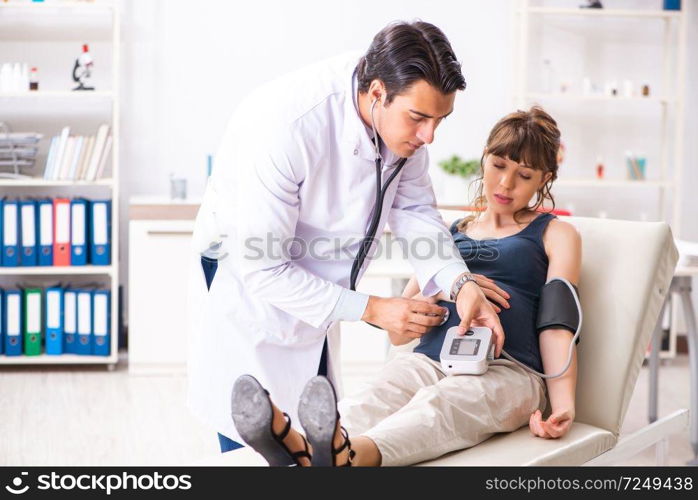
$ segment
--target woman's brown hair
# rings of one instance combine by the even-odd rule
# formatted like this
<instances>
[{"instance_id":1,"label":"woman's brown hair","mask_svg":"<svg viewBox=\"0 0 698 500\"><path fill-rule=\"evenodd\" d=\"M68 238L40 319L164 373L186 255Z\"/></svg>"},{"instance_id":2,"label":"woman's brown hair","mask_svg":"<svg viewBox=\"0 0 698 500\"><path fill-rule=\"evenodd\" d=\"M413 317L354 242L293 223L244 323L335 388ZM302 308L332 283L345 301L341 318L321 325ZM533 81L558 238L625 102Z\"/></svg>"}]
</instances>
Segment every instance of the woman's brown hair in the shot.
<instances>
[{"instance_id":1,"label":"woman's brown hair","mask_svg":"<svg viewBox=\"0 0 698 500\"><path fill-rule=\"evenodd\" d=\"M514 220L518 222L518 217L527 211L534 211L541 207L547 199L551 201L551 211L555 206L555 202L550 190L553 182L557 179L558 163L557 158L560 147L560 132L554 119L538 105L527 111L519 110L508 115L501 119L492 129L487 140L486 149L481 158L480 167L480 177L475 181L478 185L478 192L473 204L478 213L472 216L464 218L457 226L459 231L464 231L468 223L477 218L486 205L486 200L482 192L484 172L484 163L486 155L491 154L524 164L534 169L542 171L544 176L549 173L550 177L537 191L535 204L521 209L514 214Z\"/></svg>"}]
</instances>

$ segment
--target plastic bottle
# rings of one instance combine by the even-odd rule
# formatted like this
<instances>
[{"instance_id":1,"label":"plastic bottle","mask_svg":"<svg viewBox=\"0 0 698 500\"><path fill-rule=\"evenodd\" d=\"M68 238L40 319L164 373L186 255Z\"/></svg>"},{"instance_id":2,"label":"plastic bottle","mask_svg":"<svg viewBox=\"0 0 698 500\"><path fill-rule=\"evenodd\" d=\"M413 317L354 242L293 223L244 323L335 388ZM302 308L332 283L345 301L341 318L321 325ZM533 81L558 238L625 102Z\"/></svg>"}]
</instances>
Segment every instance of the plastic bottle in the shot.
<instances>
[{"instance_id":1,"label":"plastic bottle","mask_svg":"<svg viewBox=\"0 0 698 500\"><path fill-rule=\"evenodd\" d=\"M604 177L604 172L605 168L601 156L599 156L598 158L597 156L596 167L596 175L597 179L603 179Z\"/></svg>"},{"instance_id":2,"label":"plastic bottle","mask_svg":"<svg viewBox=\"0 0 698 500\"><path fill-rule=\"evenodd\" d=\"M24 91L28 90L29 86L29 69L27 63L22 63L21 70L20 91Z\"/></svg>"},{"instance_id":3,"label":"plastic bottle","mask_svg":"<svg viewBox=\"0 0 698 500\"><path fill-rule=\"evenodd\" d=\"M4 63L0 69L0 92L7 92L11 91L11 77L12 69L10 63Z\"/></svg>"},{"instance_id":4,"label":"plastic bottle","mask_svg":"<svg viewBox=\"0 0 698 500\"><path fill-rule=\"evenodd\" d=\"M36 67L32 67L31 70L29 78L29 90L33 91L37 91L39 89L38 72L38 71Z\"/></svg>"},{"instance_id":5,"label":"plastic bottle","mask_svg":"<svg viewBox=\"0 0 698 500\"><path fill-rule=\"evenodd\" d=\"M22 77L22 71L21 64L17 62L14 64L12 74L12 87L10 91L17 92L23 89L21 85Z\"/></svg>"}]
</instances>

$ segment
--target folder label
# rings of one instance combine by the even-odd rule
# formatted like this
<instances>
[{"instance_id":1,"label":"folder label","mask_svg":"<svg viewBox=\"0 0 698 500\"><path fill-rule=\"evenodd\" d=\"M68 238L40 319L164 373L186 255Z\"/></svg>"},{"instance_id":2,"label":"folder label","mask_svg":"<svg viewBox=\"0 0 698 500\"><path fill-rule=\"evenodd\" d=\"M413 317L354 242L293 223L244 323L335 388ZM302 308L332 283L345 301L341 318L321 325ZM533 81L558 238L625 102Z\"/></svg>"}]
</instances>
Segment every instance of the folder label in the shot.
<instances>
[{"instance_id":1,"label":"folder label","mask_svg":"<svg viewBox=\"0 0 698 500\"><path fill-rule=\"evenodd\" d=\"M47 293L47 321L47 328L60 328L60 292L52 291Z\"/></svg>"},{"instance_id":2,"label":"folder label","mask_svg":"<svg viewBox=\"0 0 698 500\"><path fill-rule=\"evenodd\" d=\"M74 204L72 207L72 246L81 245L85 245L86 234L85 229L85 217L86 213L84 204ZM77 247L76 251L80 253L82 249Z\"/></svg>"},{"instance_id":3,"label":"folder label","mask_svg":"<svg viewBox=\"0 0 698 500\"><path fill-rule=\"evenodd\" d=\"M27 295L27 307L28 311L27 318L27 332L34 333L41 331L41 293L31 293Z\"/></svg>"},{"instance_id":4,"label":"folder label","mask_svg":"<svg viewBox=\"0 0 698 500\"><path fill-rule=\"evenodd\" d=\"M49 246L53 244L52 212L53 208L52 204L48 203L43 203L40 207L40 245L44 246L48 245Z\"/></svg>"},{"instance_id":5,"label":"folder label","mask_svg":"<svg viewBox=\"0 0 698 500\"><path fill-rule=\"evenodd\" d=\"M64 331L67 333L76 333L76 296L74 292L66 292L64 296L64 324Z\"/></svg>"},{"instance_id":6,"label":"folder label","mask_svg":"<svg viewBox=\"0 0 698 500\"><path fill-rule=\"evenodd\" d=\"M56 205L56 243L66 243L70 242L70 220L69 216L70 210L70 205L67 203L60 203Z\"/></svg>"},{"instance_id":7,"label":"folder label","mask_svg":"<svg viewBox=\"0 0 698 500\"><path fill-rule=\"evenodd\" d=\"M4 246L13 246L17 245L17 205L7 203L4 207Z\"/></svg>"},{"instance_id":8,"label":"folder label","mask_svg":"<svg viewBox=\"0 0 698 500\"><path fill-rule=\"evenodd\" d=\"M94 234L94 239L93 243L97 245L105 245L108 243L107 226L107 205L104 203L96 203L93 208Z\"/></svg>"},{"instance_id":9,"label":"folder label","mask_svg":"<svg viewBox=\"0 0 698 500\"><path fill-rule=\"evenodd\" d=\"M94 335L99 336L106 336L108 332L107 317L107 294L95 294L94 299Z\"/></svg>"},{"instance_id":10,"label":"folder label","mask_svg":"<svg viewBox=\"0 0 698 500\"><path fill-rule=\"evenodd\" d=\"M22 205L21 210L22 241L24 247L36 245L35 210L34 209L34 205Z\"/></svg>"},{"instance_id":11,"label":"folder label","mask_svg":"<svg viewBox=\"0 0 698 500\"><path fill-rule=\"evenodd\" d=\"M17 345L19 341L21 333L20 325L21 305L20 294L8 294L7 299L7 309L6 313L7 319L7 329L6 334L8 338L10 345Z\"/></svg>"},{"instance_id":12,"label":"folder label","mask_svg":"<svg viewBox=\"0 0 698 500\"><path fill-rule=\"evenodd\" d=\"M91 298L90 293L78 293L78 333L81 334L87 334L91 333L91 316L90 312L91 306Z\"/></svg>"}]
</instances>

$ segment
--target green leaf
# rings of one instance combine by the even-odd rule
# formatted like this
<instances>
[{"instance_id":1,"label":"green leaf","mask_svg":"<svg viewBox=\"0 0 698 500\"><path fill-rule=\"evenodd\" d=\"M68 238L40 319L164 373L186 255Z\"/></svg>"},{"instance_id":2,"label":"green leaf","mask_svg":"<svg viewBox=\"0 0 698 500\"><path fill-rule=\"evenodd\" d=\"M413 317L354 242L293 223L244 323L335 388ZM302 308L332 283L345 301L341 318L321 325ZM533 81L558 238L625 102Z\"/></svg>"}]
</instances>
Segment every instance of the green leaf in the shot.
<instances>
[{"instance_id":1,"label":"green leaf","mask_svg":"<svg viewBox=\"0 0 698 500\"><path fill-rule=\"evenodd\" d=\"M440 161L438 164L446 173L459 176L466 178L470 177L478 172L480 168L480 160L476 159L471 159L466 161L462 159L457 155L454 155L447 159Z\"/></svg>"}]
</instances>

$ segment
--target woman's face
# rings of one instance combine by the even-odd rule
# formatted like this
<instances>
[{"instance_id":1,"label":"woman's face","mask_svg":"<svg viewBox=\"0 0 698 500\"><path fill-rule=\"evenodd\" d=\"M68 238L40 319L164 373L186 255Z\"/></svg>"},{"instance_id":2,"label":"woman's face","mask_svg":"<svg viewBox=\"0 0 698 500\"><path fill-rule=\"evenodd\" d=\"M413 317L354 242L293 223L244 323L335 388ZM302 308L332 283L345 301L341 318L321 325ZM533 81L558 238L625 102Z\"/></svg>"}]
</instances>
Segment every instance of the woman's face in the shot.
<instances>
[{"instance_id":1,"label":"woman's face","mask_svg":"<svg viewBox=\"0 0 698 500\"><path fill-rule=\"evenodd\" d=\"M488 209L500 214L513 214L527 206L532 198L550 175L549 173L544 176L544 172L516 162L511 160L507 157L503 157L487 154L484 162L483 193L486 198Z\"/></svg>"}]
</instances>

